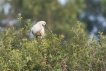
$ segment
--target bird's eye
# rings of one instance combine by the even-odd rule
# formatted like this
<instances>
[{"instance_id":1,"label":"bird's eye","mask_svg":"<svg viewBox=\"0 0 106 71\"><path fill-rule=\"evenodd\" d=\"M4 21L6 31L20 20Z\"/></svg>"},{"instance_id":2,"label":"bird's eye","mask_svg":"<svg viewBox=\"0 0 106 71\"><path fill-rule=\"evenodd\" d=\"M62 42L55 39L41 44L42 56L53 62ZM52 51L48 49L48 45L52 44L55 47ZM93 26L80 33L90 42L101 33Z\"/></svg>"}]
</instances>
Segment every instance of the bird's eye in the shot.
<instances>
[{"instance_id":1,"label":"bird's eye","mask_svg":"<svg viewBox=\"0 0 106 71\"><path fill-rule=\"evenodd\" d=\"M46 23L43 24L46 25Z\"/></svg>"}]
</instances>

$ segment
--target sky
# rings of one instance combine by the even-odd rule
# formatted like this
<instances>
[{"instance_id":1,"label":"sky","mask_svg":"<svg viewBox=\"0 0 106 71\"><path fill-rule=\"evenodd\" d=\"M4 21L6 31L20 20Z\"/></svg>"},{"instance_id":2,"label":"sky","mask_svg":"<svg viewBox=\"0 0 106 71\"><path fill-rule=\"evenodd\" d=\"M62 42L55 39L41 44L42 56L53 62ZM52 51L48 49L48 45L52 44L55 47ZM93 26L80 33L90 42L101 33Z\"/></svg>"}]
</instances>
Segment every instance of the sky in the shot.
<instances>
[{"instance_id":1,"label":"sky","mask_svg":"<svg viewBox=\"0 0 106 71\"><path fill-rule=\"evenodd\" d=\"M66 1L67 0L57 0L63 5L64 5Z\"/></svg>"}]
</instances>

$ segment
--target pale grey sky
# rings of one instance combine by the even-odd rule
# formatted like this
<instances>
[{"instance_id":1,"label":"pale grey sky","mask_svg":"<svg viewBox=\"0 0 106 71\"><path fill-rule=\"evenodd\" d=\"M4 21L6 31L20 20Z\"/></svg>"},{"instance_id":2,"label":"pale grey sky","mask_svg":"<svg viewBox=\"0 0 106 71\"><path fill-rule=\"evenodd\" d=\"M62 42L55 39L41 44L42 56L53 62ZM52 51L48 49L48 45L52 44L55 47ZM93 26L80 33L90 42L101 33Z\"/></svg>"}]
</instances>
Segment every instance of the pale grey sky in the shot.
<instances>
[{"instance_id":1,"label":"pale grey sky","mask_svg":"<svg viewBox=\"0 0 106 71\"><path fill-rule=\"evenodd\" d=\"M58 0L63 6L66 2L66 0Z\"/></svg>"}]
</instances>

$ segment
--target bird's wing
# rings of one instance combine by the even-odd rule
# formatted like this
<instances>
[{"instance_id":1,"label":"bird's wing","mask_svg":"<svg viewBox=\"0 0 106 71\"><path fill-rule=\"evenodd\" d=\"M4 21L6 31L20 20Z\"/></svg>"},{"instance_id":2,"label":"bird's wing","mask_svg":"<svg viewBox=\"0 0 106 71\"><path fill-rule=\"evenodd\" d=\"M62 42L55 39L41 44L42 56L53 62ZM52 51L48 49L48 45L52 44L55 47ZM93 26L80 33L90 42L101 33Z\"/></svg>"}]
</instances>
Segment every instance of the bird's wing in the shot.
<instances>
[{"instance_id":1,"label":"bird's wing","mask_svg":"<svg viewBox=\"0 0 106 71\"><path fill-rule=\"evenodd\" d=\"M34 34L35 34L41 30L41 27L37 24L35 25L31 28L31 30L33 33Z\"/></svg>"}]
</instances>

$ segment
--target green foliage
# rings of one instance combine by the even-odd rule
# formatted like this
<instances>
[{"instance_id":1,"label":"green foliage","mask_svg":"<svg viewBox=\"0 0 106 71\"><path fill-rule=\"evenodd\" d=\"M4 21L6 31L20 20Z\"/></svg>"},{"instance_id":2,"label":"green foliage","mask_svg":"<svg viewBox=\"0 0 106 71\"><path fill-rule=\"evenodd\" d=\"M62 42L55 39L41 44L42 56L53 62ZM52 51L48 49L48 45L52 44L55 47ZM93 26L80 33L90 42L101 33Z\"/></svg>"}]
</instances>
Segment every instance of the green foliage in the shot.
<instances>
[{"instance_id":1,"label":"green foliage","mask_svg":"<svg viewBox=\"0 0 106 71\"><path fill-rule=\"evenodd\" d=\"M106 67L105 64L106 66L106 36L103 36L102 33L99 32L100 36L100 39L98 43L95 43L95 40L92 39L91 43L89 45L88 42L87 35L81 27L81 23L77 22L76 27L73 27L70 32L73 33L74 37L70 37L73 39L67 38L70 40L72 40L70 44L69 42L64 40L64 36L62 35L50 34L46 34L45 38L43 39L39 39L33 38L32 40L28 38L28 33L30 32L29 27L31 24L31 20L28 19L24 29L22 28L15 33L16 28L9 28L4 32L0 31L0 67L0 71L76 71L74 70L81 71L105 71ZM21 18L21 14L18 15L20 15L19 18L21 22L20 16Z\"/></svg>"},{"instance_id":2,"label":"green foliage","mask_svg":"<svg viewBox=\"0 0 106 71\"><path fill-rule=\"evenodd\" d=\"M11 5L12 9L10 11L11 14L10 15L12 14L14 17L18 17L17 16L18 13L22 13L23 18L21 19L24 19L20 22L22 22L20 26L19 28L18 26L19 30L21 26L22 27L24 27L26 19L30 18L31 20L36 22L42 20L46 21L47 24L51 30L55 33L59 35L60 34L62 34L67 37L64 38L69 41L70 40L68 38L72 39L73 35L73 33L69 32L70 29L76 25L76 21L78 21L78 16L80 13L82 9L86 7L84 1L86 0L66 0L66 4L65 5L61 5L58 0L12 0L10 1L9 1ZM85 28L84 25L83 28ZM13 13L14 10L14 15Z\"/></svg>"}]
</instances>

